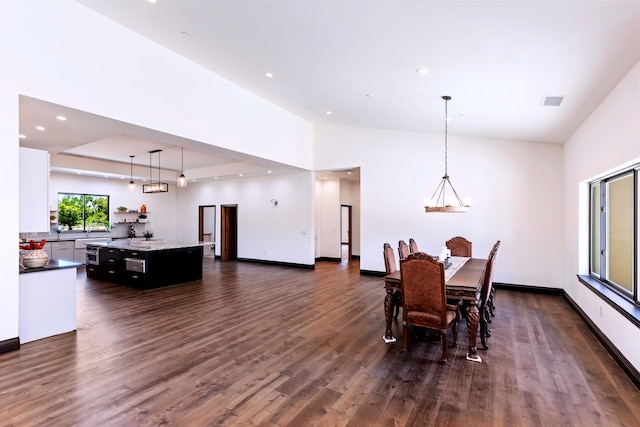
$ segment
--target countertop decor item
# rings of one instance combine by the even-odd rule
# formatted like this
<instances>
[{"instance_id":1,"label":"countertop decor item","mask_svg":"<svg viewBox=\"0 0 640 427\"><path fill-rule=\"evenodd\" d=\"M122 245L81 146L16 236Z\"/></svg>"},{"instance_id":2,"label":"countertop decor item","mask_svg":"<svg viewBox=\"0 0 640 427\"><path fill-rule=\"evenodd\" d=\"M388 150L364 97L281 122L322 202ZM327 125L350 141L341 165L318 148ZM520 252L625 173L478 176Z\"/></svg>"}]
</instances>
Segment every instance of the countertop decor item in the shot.
<instances>
[{"instance_id":1,"label":"countertop decor item","mask_svg":"<svg viewBox=\"0 0 640 427\"><path fill-rule=\"evenodd\" d=\"M148 240L155 236L154 235L153 231L149 230L145 230L145 233L144 231L143 236Z\"/></svg>"},{"instance_id":2,"label":"countertop decor item","mask_svg":"<svg viewBox=\"0 0 640 427\"><path fill-rule=\"evenodd\" d=\"M47 241L43 239L38 243L31 239L29 243L19 246L22 251L20 261L21 259L21 265L27 268L38 268L47 265L49 259L47 253L43 249Z\"/></svg>"}]
</instances>

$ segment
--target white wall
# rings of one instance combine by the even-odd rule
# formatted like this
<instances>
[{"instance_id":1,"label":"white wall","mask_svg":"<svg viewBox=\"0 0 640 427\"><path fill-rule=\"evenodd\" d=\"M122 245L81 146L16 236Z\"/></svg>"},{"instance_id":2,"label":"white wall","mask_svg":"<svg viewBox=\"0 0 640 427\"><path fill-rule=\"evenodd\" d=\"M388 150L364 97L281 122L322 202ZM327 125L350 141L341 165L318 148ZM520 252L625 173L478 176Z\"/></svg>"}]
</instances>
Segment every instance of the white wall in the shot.
<instances>
[{"instance_id":1,"label":"white wall","mask_svg":"<svg viewBox=\"0 0 640 427\"><path fill-rule=\"evenodd\" d=\"M309 265L314 265L314 224L313 177L311 172L277 175L259 178L242 179L195 184L189 183L188 187L179 189L177 193L177 239L191 241L198 239L198 206L203 205L216 205L216 254L220 255L221 222L220 217L221 205L237 205L238 221L238 257L243 258ZM272 198L278 201L277 207L271 203Z\"/></svg>"},{"instance_id":2,"label":"white wall","mask_svg":"<svg viewBox=\"0 0 640 427\"><path fill-rule=\"evenodd\" d=\"M1 197L4 206L18 206L18 183L14 177L18 176L18 98L21 94L156 130L310 170L312 165L312 129L309 123L186 60L71 0L31 1L1 2L0 14L0 54L3 64L0 69L0 138L3 142L0 160L0 175L5 183ZM0 274L4 278L0 290L0 341L18 336L18 272L16 259L0 256ZM18 236L18 212L10 209L0 211L0 219L8 236ZM16 253L15 240L11 238L0 241L1 253Z\"/></svg>"},{"instance_id":3,"label":"white wall","mask_svg":"<svg viewBox=\"0 0 640 427\"><path fill-rule=\"evenodd\" d=\"M576 274L588 274L588 193L586 187L588 180L633 161L637 161L640 156L640 62L627 75L564 145L564 178L565 192L564 233L566 260L563 276L565 290L587 315L636 368L640 370L640 354L637 350L640 337L640 332L637 327L627 320L577 280Z\"/></svg>"},{"instance_id":4,"label":"white wall","mask_svg":"<svg viewBox=\"0 0 640 427\"><path fill-rule=\"evenodd\" d=\"M136 232L141 236L145 228L153 231L155 238L170 240L176 240L176 186L170 185L167 193L142 194L142 188L139 184L135 192L129 192L127 188L128 180L121 180L56 173L50 173L50 191L49 198L51 207L56 210L58 192L110 195L110 214L111 222L115 223L119 220L118 216L113 214L119 206L124 206L130 209L139 209L143 203L147 206L148 217L149 223L137 225ZM115 224L117 228L113 235L128 235L128 226L124 224ZM192 241L197 241L197 237Z\"/></svg>"},{"instance_id":5,"label":"white wall","mask_svg":"<svg viewBox=\"0 0 640 427\"><path fill-rule=\"evenodd\" d=\"M541 287L562 288L562 210L563 202L562 179L562 147L558 145L449 136L449 175L458 192L472 197L473 206L467 214L425 214L423 207L424 198L430 196L441 179L444 169L443 136L404 132L324 126L314 128L314 160L316 169L323 170L357 164L361 166L360 194L361 270L384 271L382 247L386 241L396 248L400 239L407 241L413 236L422 251L437 253L446 240L456 235L463 235L473 242L473 256L486 257L497 239L502 241L499 263L496 267L495 281Z\"/></svg>"},{"instance_id":6,"label":"white wall","mask_svg":"<svg viewBox=\"0 0 640 427\"><path fill-rule=\"evenodd\" d=\"M337 259L341 259L341 181L338 179L324 179L316 181L315 187L316 215L316 225L315 229L316 237L316 258L324 257Z\"/></svg>"}]
</instances>

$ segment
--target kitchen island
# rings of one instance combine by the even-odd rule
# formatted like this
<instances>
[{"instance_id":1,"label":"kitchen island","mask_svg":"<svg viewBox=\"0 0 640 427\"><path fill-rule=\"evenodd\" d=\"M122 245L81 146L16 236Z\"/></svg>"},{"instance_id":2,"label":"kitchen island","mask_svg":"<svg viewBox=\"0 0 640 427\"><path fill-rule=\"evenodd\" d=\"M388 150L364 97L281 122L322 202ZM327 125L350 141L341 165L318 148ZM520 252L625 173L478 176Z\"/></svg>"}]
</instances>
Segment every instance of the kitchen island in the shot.
<instances>
[{"instance_id":1,"label":"kitchen island","mask_svg":"<svg viewBox=\"0 0 640 427\"><path fill-rule=\"evenodd\" d=\"M203 245L199 243L180 242L176 241L123 239L109 242L101 242L87 243L87 277L107 280L144 289L149 289L202 279Z\"/></svg>"}]
</instances>

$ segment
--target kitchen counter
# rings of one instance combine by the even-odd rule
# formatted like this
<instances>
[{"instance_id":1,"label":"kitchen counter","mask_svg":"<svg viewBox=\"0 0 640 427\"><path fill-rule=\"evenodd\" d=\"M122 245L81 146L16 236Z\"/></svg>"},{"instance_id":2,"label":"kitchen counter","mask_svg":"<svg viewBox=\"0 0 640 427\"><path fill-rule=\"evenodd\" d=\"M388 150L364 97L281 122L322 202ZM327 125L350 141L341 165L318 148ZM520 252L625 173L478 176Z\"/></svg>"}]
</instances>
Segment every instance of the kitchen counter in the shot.
<instances>
[{"instance_id":1,"label":"kitchen counter","mask_svg":"<svg viewBox=\"0 0 640 427\"><path fill-rule=\"evenodd\" d=\"M171 241L159 239L145 240L135 239L122 239L109 242L99 242L87 243L88 246L95 246L103 248L108 247L126 250L147 251L157 251L171 249L178 249L201 246L205 246L207 242L189 242Z\"/></svg>"},{"instance_id":2,"label":"kitchen counter","mask_svg":"<svg viewBox=\"0 0 640 427\"><path fill-rule=\"evenodd\" d=\"M83 264L78 262L63 260L53 259L49 259L48 263L46 266L35 268L25 268L21 266L19 268L19 274L39 272L46 271L50 271L62 269L75 268L81 267Z\"/></svg>"}]
</instances>

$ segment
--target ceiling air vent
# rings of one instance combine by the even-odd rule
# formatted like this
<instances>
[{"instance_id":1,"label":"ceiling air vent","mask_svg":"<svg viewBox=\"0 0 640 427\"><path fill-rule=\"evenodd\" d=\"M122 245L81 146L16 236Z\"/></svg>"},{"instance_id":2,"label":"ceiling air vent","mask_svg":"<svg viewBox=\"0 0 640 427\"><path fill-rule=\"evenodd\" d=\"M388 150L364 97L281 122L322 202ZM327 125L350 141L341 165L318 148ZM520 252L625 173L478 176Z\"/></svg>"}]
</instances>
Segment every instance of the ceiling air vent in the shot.
<instances>
[{"instance_id":1,"label":"ceiling air vent","mask_svg":"<svg viewBox=\"0 0 640 427\"><path fill-rule=\"evenodd\" d=\"M560 106L564 98L565 97L559 96L545 96L542 101L542 105L545 106Z\"/></svg>"}]
</instances>

